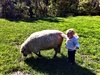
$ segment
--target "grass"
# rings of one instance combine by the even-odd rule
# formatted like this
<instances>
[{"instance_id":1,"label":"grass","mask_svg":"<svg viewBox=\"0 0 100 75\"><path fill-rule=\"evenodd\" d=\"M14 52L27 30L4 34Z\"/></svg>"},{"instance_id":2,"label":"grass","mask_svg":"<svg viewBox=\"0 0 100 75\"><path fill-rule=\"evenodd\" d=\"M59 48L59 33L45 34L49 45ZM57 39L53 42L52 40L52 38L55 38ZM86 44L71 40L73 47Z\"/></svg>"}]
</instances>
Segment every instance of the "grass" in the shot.
<instances>
[{"instance_id":1,"label":"grass","mask_svg":"<svg viewBox=\"0 0 100 75\"><path fill-rule=\"evenodd\" d=\"M100 41L100 35L99 37L100 29L100 17L98 16L79 16L75 17L70 17L64 18L58 17L50 18L52 17L41 19L34 19L18 21L8 20L4 19L0 19L0 75L6 75L10 74L14 72L20 71L24 73L28 73L32 75L96 75L100 74L100 45L99 47ZM53 59L54 52L53 49L47 51L43 51L41 52L43 56L42 58L37 57L33 52L33 56L35 57L29 57L25 60L23 60L19 50L20 48L20 46L29 35L34 32L47 29L57 29L65 33L68 28L74 28L75 30L78 34L80 38L79 37L80 49L77 51L76 56L76 61L77 65L70 66L67 62L67 51L65 47L65 38L64 40L61 49L61 53L57 55L57 58Z\"/></svg>"}]
</instances>

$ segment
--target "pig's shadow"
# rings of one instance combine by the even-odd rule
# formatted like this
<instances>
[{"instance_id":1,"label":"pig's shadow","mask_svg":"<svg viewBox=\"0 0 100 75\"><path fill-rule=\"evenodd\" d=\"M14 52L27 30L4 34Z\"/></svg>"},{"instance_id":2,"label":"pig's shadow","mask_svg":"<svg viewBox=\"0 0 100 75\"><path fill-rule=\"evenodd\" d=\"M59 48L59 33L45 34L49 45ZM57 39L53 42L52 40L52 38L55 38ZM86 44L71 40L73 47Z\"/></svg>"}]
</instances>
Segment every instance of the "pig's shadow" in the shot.
<instances>
[{"instance_id":1,"label":"pig's shadow","mask_svg":"<svg viewBox=\"0 0 100 75\"><path fill-rule=\"evenodd\" d=\"M33 67L31 68L39 72L46 73L49 75L95 75L93 72L86 68L84 68L78 65L79 64L71 65L67 62L67 58L64 56L60 57L58 57L53 59L44 57L38 58L34 58L32 57L25 60L25 64L26 63L31 67Z\"/></svg>"}]
</instances>

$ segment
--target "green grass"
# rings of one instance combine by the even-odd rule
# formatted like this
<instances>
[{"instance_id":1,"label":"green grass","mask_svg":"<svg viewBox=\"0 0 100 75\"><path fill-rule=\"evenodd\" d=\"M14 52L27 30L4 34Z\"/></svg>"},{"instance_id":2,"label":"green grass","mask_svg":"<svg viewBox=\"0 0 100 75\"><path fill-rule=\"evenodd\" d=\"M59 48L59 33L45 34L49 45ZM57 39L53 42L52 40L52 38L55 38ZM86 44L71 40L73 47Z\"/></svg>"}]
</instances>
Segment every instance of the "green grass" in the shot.
<instances>
[{"instance_id":1,"label":"green grass","mask_svg":"<svg viewBox=\"0 0 100 75\"><path fill-rule=\"evenodd\" d=\"M20 72L28 73L32 75L93 75L100 74L100 45L99 47L100 41L100 34L99 36L100 30L100 17L98 16L77 16L77 17L59 18L61 17L50 18L38 19L34 20L30 19L31 20L13 21L4 19L0 19L0 75L7 75L17 71L22 71ZM47 29L57 29L65 33L68 28L74 28L77 33L78 33L79 37L80 49L77 51L76 56L76 61L77 65L71 66L67 63L67 50L65 47L65 40L64 38L63 44L61 48L61 54L59 54L58 53L57 58L53 59L54 52L53 49L47 51L43 51L41 52L43 56L42 58L37 57L33 52L34 59L33 57L29 57L28 59L24 60L23 60L19 50L20 48L20 46L29 35L34 32Z\"/></svg>"}]
</instances>

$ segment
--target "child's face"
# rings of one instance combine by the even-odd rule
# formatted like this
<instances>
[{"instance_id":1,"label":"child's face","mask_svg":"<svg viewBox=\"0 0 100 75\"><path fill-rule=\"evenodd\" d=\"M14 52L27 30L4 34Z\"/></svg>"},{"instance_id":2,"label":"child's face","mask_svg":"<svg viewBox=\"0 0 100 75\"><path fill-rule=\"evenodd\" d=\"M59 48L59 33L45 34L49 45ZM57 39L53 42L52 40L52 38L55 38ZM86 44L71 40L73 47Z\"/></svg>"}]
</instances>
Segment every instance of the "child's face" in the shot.
<instances>
[{"instance_id":1,"label":"child's face","mask_svg":"<svg viewBox=\"0 0 100 75\"><path fill-rule=\"evenodd\" d=\"M69 34L67 34L67 36L69 39L73 37L73 35Z\"/></svg>"}]
</instances>

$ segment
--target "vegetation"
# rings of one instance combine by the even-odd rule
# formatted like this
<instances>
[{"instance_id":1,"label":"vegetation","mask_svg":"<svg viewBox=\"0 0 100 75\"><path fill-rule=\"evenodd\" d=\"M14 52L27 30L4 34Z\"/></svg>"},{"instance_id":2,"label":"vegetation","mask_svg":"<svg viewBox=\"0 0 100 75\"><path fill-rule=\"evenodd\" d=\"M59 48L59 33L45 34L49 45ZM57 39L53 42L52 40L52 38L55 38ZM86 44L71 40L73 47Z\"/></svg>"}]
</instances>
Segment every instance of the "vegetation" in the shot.
<instances>
[{"instance_id":1,"label":"vegetation","mask_svg":"<svg viewBox=\"0 0 100 75\"><path fill-rule=\"evenodd\" d=\"M0 19L0 75L6 75L14 73L12 72L17 72L19 71L25 73L27 73L33 75L93 75L100 74L100 45L99 47L100 41L100 35L99 37L100 29L100 17L98 16L79 16L75 17L69 17L65 18L57 17L51 17L40 19L34 19L18 21L7 20L5 19ZM33 57L27 56L29 57L25 60L23 60L22 56L19 50L20 50L20 46L29 35L34 32L47 29L57 29L65 33L68 28L74 28L75 30L78 34L80 38L79 37L80 49L77 51L76 56L76 62L77 64L72 66L67 63L67 51L65 47L65 40L64 38L63 44L61 48L61 53L57 55L57 58L53 59L54 52L53 49L47 51L43 51L41 52L43 56L43 57L40 58L38 57L33 53Z\"/></svg>"},{"instance_id":2,"label":"vegetation","mask_svg":"<svg viewBox=\"0 0 100 75\"><path fill-rule=\"evenodd\" d=\"M1 0L0 3L0 17L9 19L10 18L16 19L29 18L40 17L55 16L66 17L64 16L75 15L73 16L80 15L100 15L100 4L99 0Z\"/></svg>"}]
</instances>

